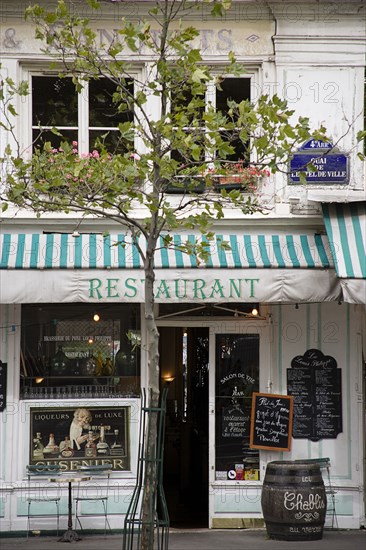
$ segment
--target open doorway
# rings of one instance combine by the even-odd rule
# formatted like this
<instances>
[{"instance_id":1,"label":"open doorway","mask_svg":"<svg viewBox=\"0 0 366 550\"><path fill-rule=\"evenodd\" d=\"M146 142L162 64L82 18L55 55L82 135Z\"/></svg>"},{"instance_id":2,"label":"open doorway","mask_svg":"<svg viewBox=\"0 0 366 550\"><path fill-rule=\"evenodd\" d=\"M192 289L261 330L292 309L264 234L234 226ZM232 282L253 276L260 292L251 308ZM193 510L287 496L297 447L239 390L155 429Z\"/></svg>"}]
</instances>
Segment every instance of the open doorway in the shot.
<instances>
[{"instance_id":1,"label":"open doorway","mask_svg":"<svg viewBox=\"0 0 366 550\"><path fill-rule=\"evenodd\" d=\"M209 329L200 327L187 328L177 327L160 327L160 351L161 383L168 386L164 463L164 488L172 527L208 527L208 359Z\"/></svg>"}]
</instances>

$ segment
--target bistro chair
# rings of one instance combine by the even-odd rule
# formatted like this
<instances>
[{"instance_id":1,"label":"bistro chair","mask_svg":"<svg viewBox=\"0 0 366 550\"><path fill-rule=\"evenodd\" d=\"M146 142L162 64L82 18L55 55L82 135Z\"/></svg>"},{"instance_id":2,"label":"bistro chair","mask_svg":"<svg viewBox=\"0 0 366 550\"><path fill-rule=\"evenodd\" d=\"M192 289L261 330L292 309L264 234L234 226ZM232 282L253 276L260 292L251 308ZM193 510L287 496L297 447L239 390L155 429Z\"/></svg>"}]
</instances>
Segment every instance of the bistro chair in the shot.
<instances>
[{"instance_id":1,"label":"bistro chair","mask_svg":"<svg viewBox=\"0 0 366 550\"><path fill-rule=\"evenodd\" d=\"M111 471L111 465L107 464L100 465L82 466L78 467L78 472L81 475L90 475L92 479L96 478L99 481L104 480L105 484L102 485L96 482L94 490L98 493L94 495L83 494L81 491L83 488L79 483L77 495L74 499L75 503L75 530L77 527L78 523L80 527L83 530L81 519L87 517L95 517L100 515L97 511L83 512L82 505L84 503L101 503L103 507L103 514L105 519L104 526L104 536L106 535L107 527L112 531L108 518L108 508L109 486Z\"/></svg>"},{"instance_id":2,"label":"bistro chair","mask_svg":"<svg viewBox=\"0 0 366 550\"><path fill-rule=\"evenodd\" d=\"M48 504L52 503L55 505L55 509L57 521L57 536L59 532L59 511L60 497L59 495L53 496L48 496L45 488L38 487L37 492L39 494L31 492L31 481L35 478L43 481L51 475L56 476L60 474L60 466L57 464L48 465L44 464L33 465L27 465L28 488L27 505L27 539L29 536L31 519L36 518L50 516L50 509ZM45 508L45 513L40 513L40 508ZM36 507L36 511L32 514L32 506Z\"/></svg>"}]
</instances>

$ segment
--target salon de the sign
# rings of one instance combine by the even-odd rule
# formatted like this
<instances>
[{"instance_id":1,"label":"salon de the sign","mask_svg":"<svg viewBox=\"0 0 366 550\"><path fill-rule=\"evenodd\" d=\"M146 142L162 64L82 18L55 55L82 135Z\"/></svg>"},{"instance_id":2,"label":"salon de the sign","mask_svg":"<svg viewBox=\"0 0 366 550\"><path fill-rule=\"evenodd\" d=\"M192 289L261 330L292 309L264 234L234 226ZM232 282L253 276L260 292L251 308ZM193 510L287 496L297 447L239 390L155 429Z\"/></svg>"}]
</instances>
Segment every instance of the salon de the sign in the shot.
<instances>
[{"instance_id":1,"label":"salon de the sign","mask_svg":"<svg viewBox=\"0 0 366 550\"><path fill-rule=\"evenodd\" d=\"M305 174L306 182L310 184L327 185L344 185L349 183L349 159L347 155L336 151L332 143L314 139L310 139L299 148L290 161L289 174L289 184L296 184L302 183L300 173Z\"/></svg>"}]
</instances>

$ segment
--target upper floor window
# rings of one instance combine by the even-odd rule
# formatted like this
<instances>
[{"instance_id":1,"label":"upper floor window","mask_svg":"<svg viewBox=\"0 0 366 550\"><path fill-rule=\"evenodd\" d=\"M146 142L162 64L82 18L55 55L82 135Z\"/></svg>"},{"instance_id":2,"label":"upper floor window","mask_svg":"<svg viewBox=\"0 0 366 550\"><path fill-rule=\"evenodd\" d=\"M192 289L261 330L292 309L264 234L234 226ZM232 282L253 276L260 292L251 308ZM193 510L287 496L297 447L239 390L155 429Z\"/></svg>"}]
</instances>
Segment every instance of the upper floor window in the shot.
<instances>
[{"instance_id":1,"label":"upper floor window","mask_svg":"<svg viewBox=\"0 0 366 550\"><path fill-rule=\"evenodd\" d=\"M128 150L133 148L132 143L122 139L117 127L121 123L133 121L133 110L127 103L121 107L115 96L117 89L115 84L107 79L92 80L86 83L82 93L78 93L71 78L61 78L57 76L36 75L32 77L32 143L35 148L48 140L54 147L58 147L62 141L78 141L80 152L88 152L97 148L102 141L110 153L124 153ZM130 94L134 94L134 84L132 80L127 83L127 88ZM52 127L56 127L61 136L52 132Z\"/></svg>"},{"instance_id":2,"label":"upper floor window","mask_svg":"<svg viewBox=\"0 0 366 550\"><path fill-rule=\"evenodd\" d=\"M191 161L204 162L205 154L203 147L204 141L203 124L203 113L206 105L209 101L216 110L221 112L230 122L235 122L235 113L230 115L230 102L234 100L237 104L245 100L250 100L250 78L241 78L227 77L221 82L220 87L208 86L205 97L203 95L200 103L200 96L196 96L194 103L192 94L186 91L182 92L174 97L171 103L171 111L174 119L186 122L183 128L177 128L177 132L174 145L178 146L171 151L171 158L183 164L193 162ZM247 153L247 146L238 137L238 132L236 128L229 130L223 128L221 134L222 139L229 142L233 149L233 153L227 156L225 160L234 161L245 158ZM184 136L180 135L182 129L184 134L190 134L190 139L185 141ZM198 150L201 154L195 156L192 154ZM186 146L188 142L191 146Z\"/></svg>"},{"instance_id":3,"label":"upper floor window","mask_svg":"<svg viewBox=\"0 0 366 550\"><path fill-rule=\"evenodd\" d=\"M245 78L229 77L224 79L220 85L220 88L216 88L215 97L215 106L217 111L219 111L226 116L229 116L229 102L232 101L239 103L245 100L250 100L250 78ZM222 135L223 139L227 139L230 143L234 150L234 152L225 159L228 161L236 161L245 158L247 153L246 148L247 150L246 144L242 142L239 138L235 137L236 132L223 132Z\"/></svg>"}]
</instances>

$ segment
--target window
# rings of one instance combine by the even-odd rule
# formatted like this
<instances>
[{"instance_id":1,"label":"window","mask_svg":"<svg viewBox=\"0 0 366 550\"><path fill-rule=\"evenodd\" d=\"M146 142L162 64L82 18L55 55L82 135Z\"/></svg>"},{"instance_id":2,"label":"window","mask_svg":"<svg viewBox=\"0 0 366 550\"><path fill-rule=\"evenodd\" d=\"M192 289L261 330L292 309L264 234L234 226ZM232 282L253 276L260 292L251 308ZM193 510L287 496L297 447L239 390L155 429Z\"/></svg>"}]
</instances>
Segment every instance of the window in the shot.
<instances>
[{"instance_id":1,"label":"window","mask_svg":"<svg viewBox=\"0 0 366 550\"><path fill-rule=\"evenodd\" d=\"M78 94L71 78L60 78L56 76L34 76L32 78L32 141L35 147L47 141L51 142L54 147L58 147L62 141L77 141L79 145L79 152L88 152L98 147L98 143L102 141L109 152L114 153L123 153L133 148L132 143L121 139L118 129L118 123L133 122L133 112L129 105L117 105L114 95L116 91L116 85L107 79L92 80L85 84L85 91ZM132 80L127 83L128 92L134 94L134 84ZM56 135L50 129L55 126L63 137Z\"/></svg>"},{"instance_id":2,"label":"window","mask_svg":"<svg viewBox=\"0 0 366 550\"><path fill-rule=\"evenodd\" d=\"M73 141L78 141L78 99L74 84L70 78L61 79L57 77L33 76L32 79L32 143L37 146L44 142L49 141L57 148L62 140ZM51 132L51 127L57 127L63 137L57 136Z\"/></svg>"},{"instance_id":3,"label":"window","mask_svg":"<svg viewBox=\"0 0 366 550\"><path fill-rule=\"evenodd\" d=\"M250 78L233 78L229 77L224 79L220 86L220 89L216 88L216 110L221 111L224 115L228 116L229 107L228 102L233 100L238 103L244 100L250 100ZM229 141L234 149L234 153L228 156L225 160L232 161L236 161L245 157L246 155L246 146L238 139L227 133L222 134L223 139Z\"/></svg>"},{"instance_id":4,"label":"window","mask_svg":"<svg viewBox=\"0 0 366 550\"><path fill-rule=\"evenodd\" d=\"M182 128L177 128L174 138L173 150L170 157L182 165L188 164L192 167L192 162L203 163L205 159L205 136L203 130L203 115L205 107L209 102L229 120L235 122L235 113L231 119L228 102L233 100L239 103L244 100L250 100L250 94L251 78L241 78L227 77L221 83L219 88L215 86L213 82L207 87L205 95L202 95L202 104L197 107L191 104L193 96L189 91L185 90L175 96L170 108L174 119L187 124ZM229 161L237 161L247 157L247 145L238 139L235 127L233 131L221 131L221 138L233 147L234 152L222 160ZM183 180L175 186L168 186L167 193L182 193L182 189L189 192L190 179L186 186ZM195 192L204 191L204 184L198 184L194 188ZM185 143L188 133L190 137L189 146Z\"/></svg>"},{"instance_id":5,"label":"window","mask_svg":"<svg viewBox=\"0 0 366 550\"><path fill-rule=\"evenodd\" d=\"M81 398L130 396L139 394L140 352L138 345L140 336L139 305L98 306L87 304L43 304L41 305L23 305L22 310L21 347L21 395L22 399L57 398L76 397Z\"/></svg>"},{"instance_id":6,"label":"window","mask_svg":"<svg viewBox=\"0 0 366 550\"><path fill-rule=\"evenodd\" d=\"M171 112L173 120L183 122L183 135L180 134L181 128L176 128L174 145L178 147L172 150L171 154L171 158L183 165L196 161L203 162L205 158L204 143L204 136L202 132L203 120L203 115L205 107L205 97L203 93L194 95L188 90L184 90L173 98L171 104ZM186 144L185 135L189 134L191 138L188 147ZM198 153L195 158L192 153L195 145Z\"/></svg>"}]
</instances>

